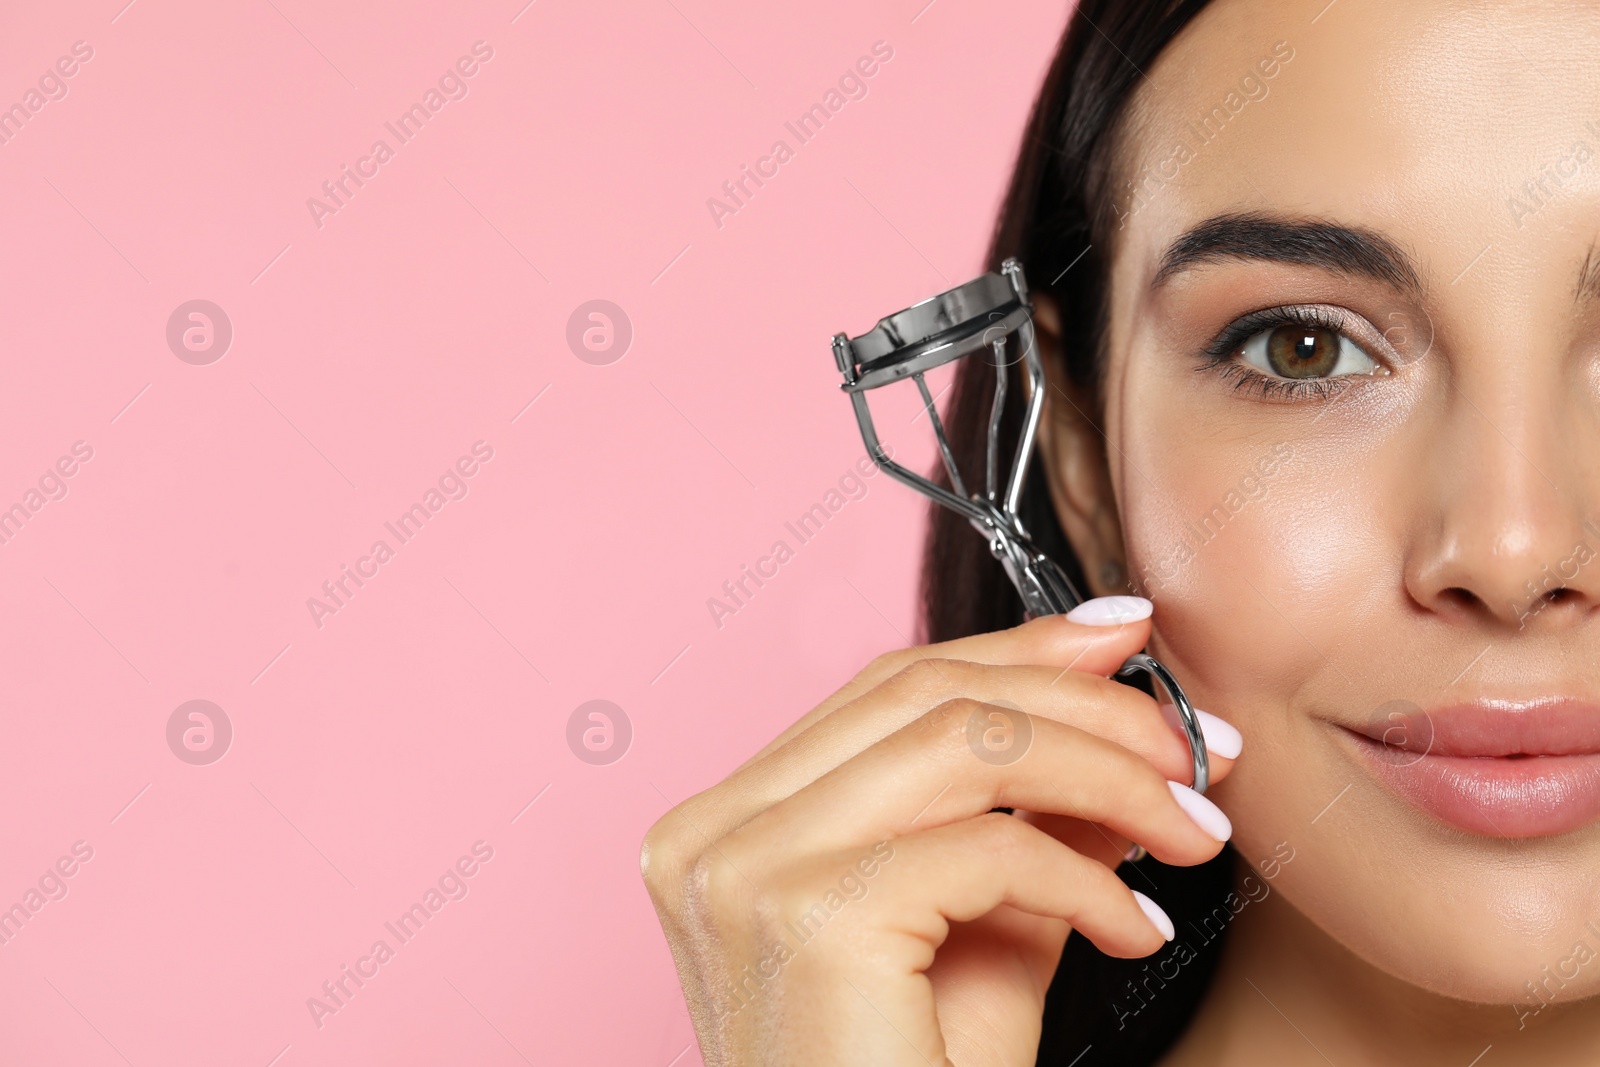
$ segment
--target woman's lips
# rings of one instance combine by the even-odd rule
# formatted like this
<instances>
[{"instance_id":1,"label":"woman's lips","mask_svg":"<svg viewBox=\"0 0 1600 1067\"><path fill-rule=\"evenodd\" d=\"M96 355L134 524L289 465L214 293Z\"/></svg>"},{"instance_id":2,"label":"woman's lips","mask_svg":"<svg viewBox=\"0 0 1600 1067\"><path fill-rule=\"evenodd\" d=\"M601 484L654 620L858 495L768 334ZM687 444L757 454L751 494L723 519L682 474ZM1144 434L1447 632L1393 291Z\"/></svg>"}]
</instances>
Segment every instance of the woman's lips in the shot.
<instances>
[{"instance_id":1,"label":"woman's lips","mask_svg":"<svg viewBox=\"0 0 1600 1067\"><path fill-rule=\"evenodd\" d=\"M1536 701L1489 701L1424 710L1399 711L1350 730L1376 776L1398 795L1452 825L1477 834L1510 838L1546 836L1572 831L1600 817L1600 706L1572 699L1554 698Z\"/></svg>"}]
</instances>

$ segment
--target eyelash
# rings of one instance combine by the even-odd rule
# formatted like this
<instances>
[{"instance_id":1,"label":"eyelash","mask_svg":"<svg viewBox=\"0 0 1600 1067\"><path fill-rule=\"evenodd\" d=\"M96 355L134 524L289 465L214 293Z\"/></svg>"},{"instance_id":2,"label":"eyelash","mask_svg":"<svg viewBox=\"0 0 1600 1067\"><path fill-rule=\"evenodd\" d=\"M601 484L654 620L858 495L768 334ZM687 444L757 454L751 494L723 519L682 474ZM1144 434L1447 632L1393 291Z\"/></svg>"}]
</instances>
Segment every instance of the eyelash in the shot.
<instances>
[{"instance_id":1,"label":"eyelash","mask_svg":"<svg viewBox=\"0 0 1600 1067\"><path fill-rule=\"evenodd\" d=\"M1294 325L1320 328L1344 335L1350 322L1348 315L1324 306L1279 306L1249 313L1231 323L1204 350L1205 362L1196 370L1202 373L1215 373L1225 380L1233 379L1235 391L1249 391L1265 399L1298 400L1312 397L1324 401L1341 393L1352 384L1348 376L1299 379L1280 378L1262 374L1235 357L1242 345L1260 332L1282 325Z\"/></svg>"}]
</instances>

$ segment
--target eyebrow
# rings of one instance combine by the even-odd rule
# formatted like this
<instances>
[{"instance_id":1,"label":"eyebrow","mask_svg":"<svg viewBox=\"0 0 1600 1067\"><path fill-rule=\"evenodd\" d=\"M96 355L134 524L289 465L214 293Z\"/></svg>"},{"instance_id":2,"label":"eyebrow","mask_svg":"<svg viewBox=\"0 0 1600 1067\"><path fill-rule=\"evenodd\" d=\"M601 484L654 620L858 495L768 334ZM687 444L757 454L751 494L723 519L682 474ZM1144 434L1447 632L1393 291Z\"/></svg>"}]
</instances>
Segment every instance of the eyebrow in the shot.
<instances>
[{"instance_id":1,"label":"eyebrow","mask_svg":"<svg viewBox=\"0 0 1600 1067\"><path fill-rule=\"evenodd\" d=\"M1600 261L1596 261L1594 247L1592 243L1580 268L1574 294L1575 302L1580 303L1600 298Z\"/></svg>"},{"instance_id":2,"label":"eyebrow","mask_svg":"<svg viewBox=\"0 0 1600 1067\"><path fill-rule=\"evenodd\" d=\"M1224 214L1209 218L1183 233L1167 247L1150 287L1154 289L1181 272L1203 264L1232 260L1256 260L1308 266L1343 274L1365 276L1387 284L1411 296L1420 297L1425 287L1413 260L1395 242L1377 231L1311 218L1292 218L1256 212Z\"/></svg>"}]
</instances>

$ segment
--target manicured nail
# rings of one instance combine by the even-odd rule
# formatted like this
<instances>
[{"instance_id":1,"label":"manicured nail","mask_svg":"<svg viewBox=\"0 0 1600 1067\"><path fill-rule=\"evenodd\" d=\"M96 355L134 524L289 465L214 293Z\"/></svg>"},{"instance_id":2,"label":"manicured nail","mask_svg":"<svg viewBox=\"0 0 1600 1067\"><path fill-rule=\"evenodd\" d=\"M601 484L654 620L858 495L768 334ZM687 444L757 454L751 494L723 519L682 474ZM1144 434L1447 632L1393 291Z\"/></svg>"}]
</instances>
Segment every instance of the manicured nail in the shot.
<instances>
[{"instance_id":1,"label":"manicured nail","mask_svg":"<svg viewBox=\"0 0 1600 1067\"><path fill-rule=\"evenodd\" d=\"M1218 841L1227 841L1231 837L1232 829L1231 822L1222 810L1205 797L1188 786L1169 780L1168 785L1178 803L1199 827Z\"/></svg>"},{"instance_id":2,"label":"manicured nail","mask_svg":"<svg viewBox=\"0 0 1600 1067\"><path fill-rule=\"evenodd\" d=\"M1123 862L1132 863L1137 863L1144 859L1148 854L1146 849L1141 845L1134 842L1123 855Z\"/></svg>"},{"instance_id":3,"label":"manicured nail","mask_svg":"<svg viewBox=\"0 0 1600 1067\"><path fill-rule=\"evenodd\" d=\"M1165 911L1150 898L1141 892L1133 890L1133 894L1140 908L1155 927L1169 943L1175 937L1175 927Z\"/></svg>"},{"instance_id":4,"label":"manicured nail","mask_svg":"<svg viewBox=\"0 0 1600 1067\"><path fill-rule=\"evenodd\" d=\"M1075 623L1098 626L1120 625L1149 618L1153 610L1151 601L1143 597L1124 595L1116 595L1089 599L1066 613L1066 619Z\"/></svg>"},{"instance_id":5,"label":"manicured nail","mask_svg":"<svg viewBox=\"0 0 1600 1067\"><path fill-rule=\"evenodd\" d=\"M1236 759L1242 750L1242 735L1238 729L1216 715L1200 709L1195 709L1203 739L1209 752L1223 758ZM1160 709L1163 716L1170 726L1182 736L1184 730L1175 706L1164 702Z\"/></svg>"},{"instance_id":6,"label":"manicured nail","mask_svg":"<svg viewBox=\"0 0 1600 1067\"><path fill-rule=\"evenodd\" d=\"M1207 750L1223 758L1236 759L1242 750L1243 736L1238 729L1218 716L1200 709L1195 709Z\"/></svg>"}]
</instances>

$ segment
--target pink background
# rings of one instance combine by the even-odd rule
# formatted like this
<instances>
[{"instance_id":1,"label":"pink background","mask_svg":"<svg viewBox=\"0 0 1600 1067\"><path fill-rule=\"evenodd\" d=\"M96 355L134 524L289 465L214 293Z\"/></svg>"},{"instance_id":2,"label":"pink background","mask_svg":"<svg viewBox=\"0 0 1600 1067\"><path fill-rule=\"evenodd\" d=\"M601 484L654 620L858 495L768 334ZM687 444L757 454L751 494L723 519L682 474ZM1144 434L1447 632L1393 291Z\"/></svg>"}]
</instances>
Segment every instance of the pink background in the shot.
<instances>
[{"instance_id":1,"label":"pink background","mask_svg":"<svg viewBox=\"0 0 1600 1067\"><path fill-rule=\"evenodd\" d=\"M976 273L1027 108L1065 19L1064 4L830 0L781 6L697 0L340 3L77 0L12 6L0 21L0 107L17 103L78 40L94 54L0 149L5 252L0 255L0 509L21 503L78 440L94 452L0 547L5 744L0 745L0 909L59 886L0 947L1 1064L697 1064L675 973L637 870L641 835L667 807L712 784L876 653L909 638L923 511L918 498L879 475L720 629L706 607L863 455L827 342ZM224 356L203 366L178 359L165 336L174 309L196 298L220 305L234 332ZM568 316L596 298L622 307L634 334L621 360L596 366L568 348ZM634 735L621 759L593 766L568 747L568 717L595 698L621 707ZM169 748L168 719L188 700L214 701L234 730L225 756L202 766ZM894 55L808 145L784 130L880 40ZM407 144L384 130L481 39L494 53ZM406 545L385 529L480 440L494 453ZM494 853L406 944L385 929L480 840ZM705 202L783 138L795 155L720 229ZM319 227L306 203L381 137L395 153ZM382 537L395 553L319 627L306 603ZM382 938L395 954L319 1026L306 1002ZM94 854L63 881L45 876L80 841ZM927 430L909 407L889 408L885 432Z\"/></svg>"}]
</instances>

